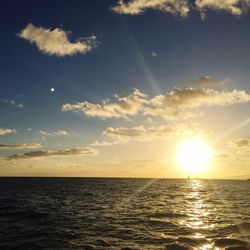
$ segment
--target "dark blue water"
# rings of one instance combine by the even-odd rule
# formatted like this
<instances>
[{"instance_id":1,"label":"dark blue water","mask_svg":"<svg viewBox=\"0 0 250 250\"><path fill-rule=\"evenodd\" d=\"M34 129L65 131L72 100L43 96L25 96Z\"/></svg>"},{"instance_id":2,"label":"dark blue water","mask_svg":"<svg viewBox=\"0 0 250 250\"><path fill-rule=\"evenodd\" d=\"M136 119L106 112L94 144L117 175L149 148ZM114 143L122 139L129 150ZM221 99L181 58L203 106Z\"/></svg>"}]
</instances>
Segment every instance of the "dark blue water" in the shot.
<instances>
[{"instance_id":1,"label":"dark blue water","mask_svg":"<svg viewBox=\"0 0 250 250\"><path fill-rule=\"evenodd\" d=\"M182 180L117 179L73 178L0 178L0 249L152 249L249 249L250 237L250 182L244 181Z\"/></svg>"}]
</instances>

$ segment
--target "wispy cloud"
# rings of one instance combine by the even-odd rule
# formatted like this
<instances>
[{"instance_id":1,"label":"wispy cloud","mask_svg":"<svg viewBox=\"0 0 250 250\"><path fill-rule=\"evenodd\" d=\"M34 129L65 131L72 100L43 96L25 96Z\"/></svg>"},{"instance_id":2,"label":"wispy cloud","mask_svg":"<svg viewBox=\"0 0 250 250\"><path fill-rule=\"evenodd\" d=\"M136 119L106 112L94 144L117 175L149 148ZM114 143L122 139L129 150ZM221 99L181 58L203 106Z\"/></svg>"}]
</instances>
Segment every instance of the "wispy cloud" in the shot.
<instances>
[{"instance_id":1,"label":"wispy cloud","mask_svg":"<svg viewBox=\"0 0 250 250\"><path fill-rule=\"evenodd\" d=\"M127 1L123 0L118 0L117 5L112 8L113 11L120 14L137 15L142 13L149 9L152 9L185 17L189 14L191 10L197 10L201 13L201 17L204 19L206 16L206 11L210 9L211 10L227 12L233 15L238 16L242 15L248 12L250 4L250 0L197 0L193 1L189 0L131 0Z\"/></svg>"},{"instance_id":2,"label":"wispy cloud","mask_svg":"<svg viewBox=\"0 0 250 250\"><path fill-rule=\"evenodd\" d=\"M19 103L13 100L11 100L3 99L2 101L7 104L11 105L18 108L24 108L24 104L23 103Z\"/></svg>"},{"instance_id":3,"label":"wispy cloud","mask_svg":"<svg viewBox=\"0 0 250 250\"><path fill-rule=\"evenodd\" d=\"M19 148L23 149L27 148L34 149L43 147L40 145L42 144L35 143L31 143L15 144L5 144L1 143L3 144L0 143L0 148Z\"/></svg>"},{"instance_id":4,"label":"wispy cloud","mask_svg":"<svg viewBox=\"0 0 250 250\"><path fill-rule=\"evenodd\" d=\"M40 130L39 129L39 133L45 136L59 136L70 135L70 133L64 130L50 131L51 132Z\"/></svg>"},{"instance_id":5,"label":"wispy cloud","mask_svg":"<svg viewBox=\"0 0 250 250\"><path fill-rule=\"evenodd\" d=\"M4 135L9 134L16 133L16 130L14 129L0 128L0 135Z\"/></svg>"},{"instance_id":6,"label":"wispy cloud","mask_svg":"<svg viewBox=\"0 0 250 250\"><path fill-rule=\"evenodd\" d=\"M116 127L118 128L108 127L103 133L103 134L114 139L116 140L113 142L118 142L122 143L130 141L149 141L157 139L166 140L174 136L189 136L195 134L202 133L196 129L191 129L186 126L179 124L181 125L164 125L156 127L147 127L141 126L129 128L125 127Z\"/></svg>"},{"instance_id":7,"label":"wispy cloud","mask_svg":"<svg viewBox=\"0 0 250 250\"><path fill-rule=\"evenodd\" d=\"M160 117L164 119L164 120L173 121L183 120L187 120L194 117L201 116L202 114L203 113L191 112L186 110L182 110L177 108L171 107L165 107L161 108L151 107L145 107L143 111L144 116Z\"/></svg>"},{"instance_id":8,"label":"wispy cloud","mask_svg":"<svg viewBox=\"0 0 250 250\"><path fill-rule=\"evenodd\" d=\"M29 41L37 46L39 50L46 54L59 56L60 57L69 55L73 55L77 53L81 53L84 54L94 49L97 45L97 40L96 36L92 36L83 38L80 38L74 42L69 41L69 34L71 33L59 28L51 29L47 29L43 27L37 27L30 23L18 34L18 36Z\"/></svg>"},{"instance_id":9,"label":"wispy cloud","mask_svg":"<svg viewBox=\"0 0 250 250\"><path fill-rule=\"evenodd\" d=\"M15 154L7 157L6 159L29 159L41 157L63 156L72 156L89 155L93 155L97 154L97 150L93 149L88 147L89 148L77 148L60 150L52 151L34 151L28 152L21 154Z\"/></svg>"},{"instance_id":10,"label":"wispy cloud","mask_svg":"<svg viewBox=\"0 0 250 250\"><path fill-rule=\"evenodd\" d=\"M121 143L118 141L96 141L92 143L91 146L95 146L99 147L106 146L111 146L116 145Z\"/></svg>"},{"instance_id":11,"label":"wispy cloud","mask_svg":"<svg viewBox=\"0 0 250 250\"><path fill-rule=\"evenodd\" d=\"M105 119L106 118L123 118L127 119L129 116L133 116L137 114L144 106L146 102L146 95L142 93L138 90L134 89L132 93L126 97L122 97L116 96L117 102L112 103L108 100L103 100L102 104L97 104L86 102L80 102L73 104L66 103L62 107L62 111L78 111L83 112L86 116L93 117L97 117Z\"/></svg>"},{"instance_id":12,"label":"wispy cloud","mask_svg":"<svg viewBox=\"0 0 250 250\"><path fill-rule=\"evenodd\" d=\"M205 75L207 76L200 76L199 78L191 80L188 80L187 83L190 87L199 88L212 88L217 86L220 85L227 83L229 80L230 79L226 79L220 80L216 79L211 76Z\"/></svg>"},{"instance_id":13,"label":"wispy cloud","mask_svg":"<svg viewBox=\"0 0 250 250\"><path fill-rule=\"evenodd\" d=\"M214 157L218 159L226 159L230 158L230 155L228 154L215 154Z\"/></svg>"}]
</instances>

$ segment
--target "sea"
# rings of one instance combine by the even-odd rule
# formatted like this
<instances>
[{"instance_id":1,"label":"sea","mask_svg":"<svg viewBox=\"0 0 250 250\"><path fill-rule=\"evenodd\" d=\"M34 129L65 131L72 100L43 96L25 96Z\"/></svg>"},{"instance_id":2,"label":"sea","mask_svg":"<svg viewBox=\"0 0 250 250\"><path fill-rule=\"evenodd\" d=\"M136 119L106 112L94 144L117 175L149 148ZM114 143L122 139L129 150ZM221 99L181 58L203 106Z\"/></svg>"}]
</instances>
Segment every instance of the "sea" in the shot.
<instances>
[{"instance_id":1,"label":"sea","mask_svg":"<svg viewBox=\"0 0 250 250\"><path fill-rule=\"evenodd\" d=\"M108 178L17 178L0 178L0 249L120 249L124 250L137 249L222 249L233 250L250 249L250 181L242 180L163 179L130 179Z\"/></svg>"}]
</instances>

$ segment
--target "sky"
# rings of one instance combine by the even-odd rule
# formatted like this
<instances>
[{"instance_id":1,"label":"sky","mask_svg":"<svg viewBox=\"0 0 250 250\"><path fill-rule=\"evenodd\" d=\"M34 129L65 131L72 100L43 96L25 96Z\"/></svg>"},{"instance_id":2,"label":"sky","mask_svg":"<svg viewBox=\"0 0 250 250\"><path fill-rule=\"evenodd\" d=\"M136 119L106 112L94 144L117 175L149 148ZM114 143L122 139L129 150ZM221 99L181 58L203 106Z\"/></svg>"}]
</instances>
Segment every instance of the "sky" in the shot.
<instances>
[{"instance_id":1,"label":"sky","mask_svg":"<svg viewBox=\"0 0 250 250\"><path fill-rule=\"evenodd\" d=\"M194 177L211 178L250 178L250 119L249 115L250 99L249 72L250 35L249 31L250 17L250 0L244 0L146 0L122 0L50 1L10 0L1 2L0 15L0 114L0 176L62 176L178 178L185 177L190 174ZM177 161L178 149L185 141L198 138L211 148L213 154L206 167L198 173L186 173Z\"/></svg>"}]
</instances>

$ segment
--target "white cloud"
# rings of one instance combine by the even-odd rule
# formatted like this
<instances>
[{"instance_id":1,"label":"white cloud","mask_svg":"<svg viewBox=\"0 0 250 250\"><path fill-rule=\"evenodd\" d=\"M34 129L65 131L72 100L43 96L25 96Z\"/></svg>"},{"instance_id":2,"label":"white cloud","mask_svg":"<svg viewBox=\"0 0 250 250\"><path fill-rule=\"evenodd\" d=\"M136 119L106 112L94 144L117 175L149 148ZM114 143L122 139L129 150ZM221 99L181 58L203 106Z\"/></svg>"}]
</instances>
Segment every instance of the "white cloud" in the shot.
<instances>
[{"instance_id":1,"label":"white cloud","mask_svg":"<svg viewBox=\"0 0 250 250\"><path fill-rule=\"evenodd\" d=\"M23 149L27 148L34 149L43 147L40 145L42 144L35 143L31 143L15 144L5 144L1 143L3 144L0 143L0 149L3 148L19 148Z\"/></svg>"},{"instance_id":2,"label":"white cloud","mask_svg":"<svg viewBox=\"0 0 250 250\"><path fill-rule=\"evenodd\" d=\"M51 132L40 130L39 129L39 133L45 136L57 136L66 135L70 135L70 133L64 130L50 131Z\"/></svg>"},{"instance_id":3,"label":"white cloud","mask_svg":"<svg viewBox=\"0 0 250 250\"><path fill-rule=\"evenodd\" d=\"M14 129L12 129L0 128L0 135L6 135L7 134L16 133L16 130Z\"/></svg>"},{"instance_id":4,"label":"white cloud","mask_svg":"<svg viewBox=\"0 0 250 250\"><path fill-rule=\"evenodd\" d=\"M3 103L4 102L7 104L9 104L15 107L19 108L23 108L24 106L24 104L23 103L19 103L13 100L11 100L3 99Z\"/></svg>"},{"instance_id":5,"label":"white cloud","mask_svg":"<svg viewBox=\"0 0 250 250\"><path fill-rule=\"evenodd\" d=\"M70 135L70 133L64 130L58 130L53 133L56 135Z\"/></svg>"},{"instance_id":6,"label":"white cloud","mask_svg":"<svg viewBox=\"0 0 250 250\"><path fill-rule=\"evenodd\" d=\"M142 93L138 90L134 89L132 93L129 95L125 97L115 97L117 98L117 102L111 103L108 99L108 101L104 100L102 104L95 104L87 102L79 102L75 104L64 104L62 107L62 111L71 111L71 110L83 112L86 115L90 117L99 117L104 119L107 118L123 118L128 119L129 116L133 116L137 114L140 110L142 110L147 101L146 100L146 95Z\"/></svg>"},{"instance_id":7,"label":"white cloud","mask_svg":"<svg viewBox=\"0 0 250 250\"><path fill-rule=\"evenodd\" d=\"M113 11L120 14L124 14L135 15L140 14L147 10L148 9L152 9L159 10L163 12L167 12L173 14L177 14L183 16L187 16L190 9L189 5L188 0L133 0L127 1L123 0L119 0L116 6L112 8Z\"/></svg>"},{"instance_id":8,"label":"white cloud","mask_svg":"<svg viewBox=\"0 0 250 250\"><path fill-rule=\"evenodd\" d=\"M250 0L197 0L193 1L187 0L127 0L118 0L117 5L112 8L113 11L120 14L137 15L142 13L149 9L153 9L173 14L177 14L181 16L186 17L192 9L197 10L201 13L202 18L205 18L206 12L209 9L217 11L222 11L227 12L233 15L239 16L249 11L250 4Z\"/></svg>"},{"instance_id":9,"label":"white cloud","mask_svg":"<svg viewBox=\"0 0 250 250\"><path fill-rule=\"evenodd\" d=\"M238 16L243 14L248 11L248 9L250 5L250 1L248 0L196 0L195 3L196 7L201 11L203 17L205 17L205 13L207 9L211 9L219 11L223 11L228 12L234 15L236 15Z\"/></svg>"},{"instance_id":10,"label":"white cloud","mask_svg":"<svg viewBox=\"0 0 250 250\"><path fill-rule=\"evenodd\" d=\"M46 54L59 56L60 57L69 55L73 55L77 53L81 53L84 54L94 49L97 45L96 36L92 36L84 38L80 38L75 42L71 42L68 37L70 32L67 32L59 28L52 29L48 29L41 27L37 27L30 23L18 34L18 36L29 41L37 46L39 50Z\"/></svg>"},{"instance_id":11,"label":"white cloud","mask_svg":"<svg viewBox=\"0 0 250 250\"><path fill-rule=\"evenodd\" d=\"M157 57L159 55L155 52L153 52L151 53L152 57Z\"/></svg>"}]
</instances>

